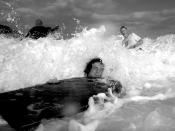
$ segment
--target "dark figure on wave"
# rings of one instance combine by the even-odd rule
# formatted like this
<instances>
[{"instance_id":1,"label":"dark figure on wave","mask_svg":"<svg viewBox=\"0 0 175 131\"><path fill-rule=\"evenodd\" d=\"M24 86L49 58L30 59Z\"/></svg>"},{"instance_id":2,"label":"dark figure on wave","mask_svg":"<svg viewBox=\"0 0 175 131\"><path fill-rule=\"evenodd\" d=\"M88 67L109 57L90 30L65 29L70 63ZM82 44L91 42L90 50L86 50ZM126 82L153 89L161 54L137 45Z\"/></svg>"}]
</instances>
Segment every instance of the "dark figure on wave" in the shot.
<instances>
[{"instance_id":1,"label":"dark figure on wave","mask_svg":"<svg viewBox=\"0 0 175 131\"><path fill-rule=\"evenodd\" d=\"M40 123L42 119L60 118L72 116L80 112L87 111L89 98L100 93L108 93L108 89L112 87L112 92L117 94L121 94L123 88L119 81L113 81L109 84L104 83L98 80L102 78L102 76L104 69L104 65L101 59L95 58L88 62L86 67L84 71L86 77L82 78L75 78L57 81L55 82L51 82L44 84L34 86L4 93L0 93L0 104L1 106L0 111L0 115L7 121L10 126L18 131L23 131L34 130Z\"/></svg>"},{"instance_id":2,"label":"dark figure on wave","mask_svg":"<svg viewBox=\"0 0 175 131\"><path fill-rule=\"evenodd\" d=\"M33 39L37 39L45 37L49 36L48 35L48 34L52 33L50 34L55 34L57 31L58 33L59 27L58 25L53 28L44 26L42 20L38 19L35 21L35 26L31 28L26 36L27 37L29 37Z\"/></svg>"},{"instance_id":3,"label":"dark figure on wave","mask_svg":"<svg viewBox=\"0 0 175 131\"><path fill-rule=\"evenodd\" d=\"M9 26L3 25L0 24L0 34L12 34L13 32L13 31Z\"/></svg>"},{"instance_id":4,"label":"dark figure on wave","mask_svg":"<svg viewBox=\"0 0 175 131\"><path fill-rule=\"evenodd\" d=\"M35 21L35 26L31 28L26 36L27 37L29 37L33 39L37 39L42 37L46 37L51 31L51 27L47 27L43 26L43 24L42 20L38 19Z\"/></svg>"},{"instance_id":5,"label":"dark figure on wave","mask_svg":"<svg viewBox=\"0 0 175 131\"><path fill-rule=\"evenodd\" d=\"M16 30L15 30L8 26L4 25L1 25L0 23L0 35L5 35L7 37L15 37L13 38L23 37L23 34L21 34Z\"/></svg>"}]
</instances>

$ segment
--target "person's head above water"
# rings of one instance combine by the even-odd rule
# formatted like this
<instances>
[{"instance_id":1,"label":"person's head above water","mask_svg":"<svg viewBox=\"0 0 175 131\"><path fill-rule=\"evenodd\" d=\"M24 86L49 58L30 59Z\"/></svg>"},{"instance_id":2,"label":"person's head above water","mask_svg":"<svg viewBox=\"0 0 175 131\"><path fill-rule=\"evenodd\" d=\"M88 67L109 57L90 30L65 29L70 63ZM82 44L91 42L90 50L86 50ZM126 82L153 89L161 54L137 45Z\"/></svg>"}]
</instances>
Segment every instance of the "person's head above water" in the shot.
<instances>
[{"instance_id":1,"label":"person's head above water","mask_svg":"<svg viewBox=\"0 0 175 131\"><path fill-rule=\"evenodd\" d=\"M125 37L127 37L129 34L129 32L126 26L121 26L120 29L120 33Z\"/></svg>"},{"instance_id":2,"label":"person's head above water","mask_svg":"<svg viewBox=\"0 0 175 131\"><path fill-rule=\"evenodd\" d=\"M102 76L104 69L104 65L101 59L99 58L94 58L92 59L88 62L84 71L85 76L89 78L102 78Z\"/></svg>"},{"instance_id":3,"label":"person's head above water","mask_svg":"<svg viewBox=\"0 0 175 131\"><path fill-rule=\"evenodd\" d=\"M38 26L43 26L43 21L40 19L36 19L35 21L35 25Z\"/></svg>"}]
</instances>

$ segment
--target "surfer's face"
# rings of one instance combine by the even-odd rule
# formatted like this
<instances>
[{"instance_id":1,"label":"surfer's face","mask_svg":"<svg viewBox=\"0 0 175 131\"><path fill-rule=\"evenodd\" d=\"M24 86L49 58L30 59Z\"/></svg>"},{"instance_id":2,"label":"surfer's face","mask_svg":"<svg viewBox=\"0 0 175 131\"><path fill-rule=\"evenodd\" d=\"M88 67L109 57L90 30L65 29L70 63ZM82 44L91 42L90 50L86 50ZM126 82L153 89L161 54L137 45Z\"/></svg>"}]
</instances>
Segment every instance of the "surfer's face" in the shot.
<instances>
[{"instance_id":1,"label":"surfer's face","mask_svg":"<svg viewBox=\"0 0 175 131\"><path fill-rule=\"evenodd\" d=\"M101 78L104 70L104 65L102 63L98 62L95 63L94 64L93 62L92 67L88 75L88 77L97 78Z\"/></svg>"},{"instance_id":2,"label":"surfer's face","mask_svg":"<svg viewBox=\"0 0 175 131\"><path fill-rule=\"evenodd\" d=\"M128 33L128 32L127 28L122 28L120 31L123 36L126 37L127 37Z\"/></svg>"}]
</instances>

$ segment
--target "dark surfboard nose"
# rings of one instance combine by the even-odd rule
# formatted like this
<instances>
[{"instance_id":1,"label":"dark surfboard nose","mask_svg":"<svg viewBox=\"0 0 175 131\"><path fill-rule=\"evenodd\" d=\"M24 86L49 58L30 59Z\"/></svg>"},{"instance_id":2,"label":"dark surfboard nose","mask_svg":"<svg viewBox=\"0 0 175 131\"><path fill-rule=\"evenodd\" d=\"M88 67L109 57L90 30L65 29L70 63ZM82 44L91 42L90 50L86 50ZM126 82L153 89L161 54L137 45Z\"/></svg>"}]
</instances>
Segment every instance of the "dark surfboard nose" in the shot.
<instances>
[{"instance_id":1,"label":"dark surfboard nose","mask_svg":"<svg viewBox=\"0 0 175 131\"><path fill-rule=\"evenodd\" d=\"M54 83L48 83L25 88L13 91L2 93L0 93L0 104L1 106L0 111L0 115L8 122L10 126L18 130L22 131L27 129L34 128L40 124L41 119L61 118L66 116L67 117L77 114L77 113L85 111L88 107L88 102L90 97L98 94L99 93L105 93L109 87L103 83L100 83L96 80L84 78L71 78L73 79L62 80L58 82Z\"/></svg>"}]
</instances>

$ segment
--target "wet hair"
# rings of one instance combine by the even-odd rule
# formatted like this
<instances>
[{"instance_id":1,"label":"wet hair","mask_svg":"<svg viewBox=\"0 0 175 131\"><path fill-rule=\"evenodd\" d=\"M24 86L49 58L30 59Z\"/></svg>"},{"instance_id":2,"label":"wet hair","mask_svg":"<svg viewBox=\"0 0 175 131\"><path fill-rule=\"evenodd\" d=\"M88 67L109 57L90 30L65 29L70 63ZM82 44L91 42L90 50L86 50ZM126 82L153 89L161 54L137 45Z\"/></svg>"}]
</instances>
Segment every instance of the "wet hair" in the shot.
<instances>
[{"instance_id":1,"label":"wet hair","mask_svg":"<svg viewBox=\"0 0 175 131\"><path fill-rule=\"evenodd\" d=\"M120 30L124 28L127 29L127 27L123 25L123 26L120 27Z\"/></svg>"},{"instance_id":2,"label":"wet hair","mask_svg":"<svg viewBox=\"0 0 175 131\"><path fill-rule=\"evenodd\" d=\"M42 26L43 25L43 21L40 19L36 19L35 24L37 26Z\"/></svg>"},{"instance_id":3,"label":"wet hair","mask_svg":"<svg viewBox=\"0 0 175 131\"><path fill-rule=\"evenodd\" d=\"M99 58L94 58L92 59L88 62L84 71L85 76L88 76L92 68L92 65L97 62L102 63L100 64L104 65L101 59Z\"/></svg>"}]
</instances>

